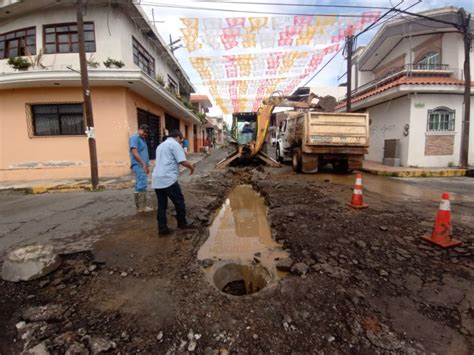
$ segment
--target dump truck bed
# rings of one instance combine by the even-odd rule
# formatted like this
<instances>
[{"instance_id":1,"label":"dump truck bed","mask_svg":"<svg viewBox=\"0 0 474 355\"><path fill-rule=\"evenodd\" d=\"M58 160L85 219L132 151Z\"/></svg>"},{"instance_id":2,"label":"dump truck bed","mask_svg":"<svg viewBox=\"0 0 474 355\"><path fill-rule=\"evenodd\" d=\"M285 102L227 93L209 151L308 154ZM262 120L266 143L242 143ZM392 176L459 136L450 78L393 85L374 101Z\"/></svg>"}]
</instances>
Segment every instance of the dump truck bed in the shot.
<instances>
[{"instance_id":1,"label":"dump truck bed","mask_svg":"<svg viewBox=\"0 0 474 355\"><path fill-rule=\"evenodd\" d=\"M310 146L358 147L363 148L368 147L369 138L368 119L368 114L362 113L335 113L313 112L308 112L305 116L305 125L303 141L305 145Z\"/></svg>"}]
</instances>

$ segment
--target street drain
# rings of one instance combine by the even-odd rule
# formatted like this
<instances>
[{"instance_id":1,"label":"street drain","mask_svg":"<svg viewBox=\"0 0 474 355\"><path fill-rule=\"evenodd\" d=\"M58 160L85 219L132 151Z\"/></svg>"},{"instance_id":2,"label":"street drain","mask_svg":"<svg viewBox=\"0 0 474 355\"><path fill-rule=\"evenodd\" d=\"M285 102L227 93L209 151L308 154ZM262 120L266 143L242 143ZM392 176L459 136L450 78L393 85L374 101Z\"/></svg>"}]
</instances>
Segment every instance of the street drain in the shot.
<instances>
[{"instance_id":1,"label":"street drain","mask_svg":"<svg viewBox=\"0 0 474 355\"><path fill-rule=\"evenodd\" d=\"M230 263L216 270L213 279L214 283L218 289L227 294L238 296L253 294L263 289L271 280L271 275L264 267L257 265L258 266L242 265L234 263Z\"/></svg>"}]
</instances>

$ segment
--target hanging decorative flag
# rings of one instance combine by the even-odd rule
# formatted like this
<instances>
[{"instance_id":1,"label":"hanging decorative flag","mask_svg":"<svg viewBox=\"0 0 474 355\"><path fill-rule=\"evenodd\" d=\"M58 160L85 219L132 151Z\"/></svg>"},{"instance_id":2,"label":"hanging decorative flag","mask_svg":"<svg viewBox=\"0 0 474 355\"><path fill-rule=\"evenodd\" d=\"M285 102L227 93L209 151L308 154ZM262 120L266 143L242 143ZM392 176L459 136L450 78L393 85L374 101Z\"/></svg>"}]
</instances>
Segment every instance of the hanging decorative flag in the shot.
<instances>
[{"instance_id":1,"label":"hanging decorative flag","mask_svg":"<svg viewBox=\"0 0 474 355\"><path fill-rule=\"evenodd\" d=\"M299 16L207 18L181 18L184 27L181 29L183 43L190 53L211 49L217 51L228 51L233 54L214 56L196 56L188 58L193 67L198 73L224 114L240 111L256 111L262 100L276 90L286 95L290 94L301 82L315 71L323 61L325 56L339 51L341 44L347 37L355 34L380 17L381 11L367 11L360 15L348 16ZM253 53L238 54L238 50L245 50L254 49ZM275 52L265 52L260 50L270 50L276 48L281 48Z\"/></svg>"}]
</instances>

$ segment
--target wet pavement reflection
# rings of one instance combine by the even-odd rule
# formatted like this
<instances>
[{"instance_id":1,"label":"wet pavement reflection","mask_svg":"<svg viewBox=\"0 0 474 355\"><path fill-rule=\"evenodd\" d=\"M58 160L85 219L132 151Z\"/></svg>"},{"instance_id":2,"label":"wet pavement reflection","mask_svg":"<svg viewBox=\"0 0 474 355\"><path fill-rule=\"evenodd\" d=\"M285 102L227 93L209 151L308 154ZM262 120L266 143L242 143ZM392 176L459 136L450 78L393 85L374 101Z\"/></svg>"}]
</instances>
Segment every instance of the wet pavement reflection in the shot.
<instances>
[{"instance_id":1,"label":"wet pavement reflection","mask_svg":"<svg viewBox=\"0 0 474 355\"><path fill-rule=\"evenodd\" d=\"M440 188L435 188L423 178L412 178L418 180L414 184L410 178L396 178L379 176L367 174L363 174L363 189L383 195L391 199L405 201L413 199L436 201L440 200L441 194L444 190ZM325 172L312 175L314 180L318 181L350 186L354 185L355 179L355 174L340 175L332 173L323 173ZM450 192L450 197L451 201L462 202L474 202L474 197L458 193ZM434 178L425 178L429 180Z\"/></svg>"}]
</instances>

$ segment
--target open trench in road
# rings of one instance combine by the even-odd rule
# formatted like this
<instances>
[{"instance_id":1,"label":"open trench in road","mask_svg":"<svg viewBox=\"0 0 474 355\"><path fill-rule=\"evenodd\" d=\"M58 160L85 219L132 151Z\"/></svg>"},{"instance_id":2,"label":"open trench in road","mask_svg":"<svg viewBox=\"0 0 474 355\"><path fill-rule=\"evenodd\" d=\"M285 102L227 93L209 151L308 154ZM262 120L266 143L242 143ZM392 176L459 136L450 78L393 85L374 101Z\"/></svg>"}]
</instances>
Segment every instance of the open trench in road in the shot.
<instances>
[{"instance_id":1,"label":"open trench in road","mask_svg":"<svg viewBox=\"0 0 474 355\"><path fill-rule=\"evenodd\" d=\"M231 295L240 296L255 293L279 280L284 274L276 269L276 261L289 255L272 238L271 229L267 219L267 208L262 197L255 192L250 185L238 185L233 189L216 215L209 229L209 236L198 252L198 259L212 265L205 269L205 276L218 290Z\"/></svg>"}]
</instances>

